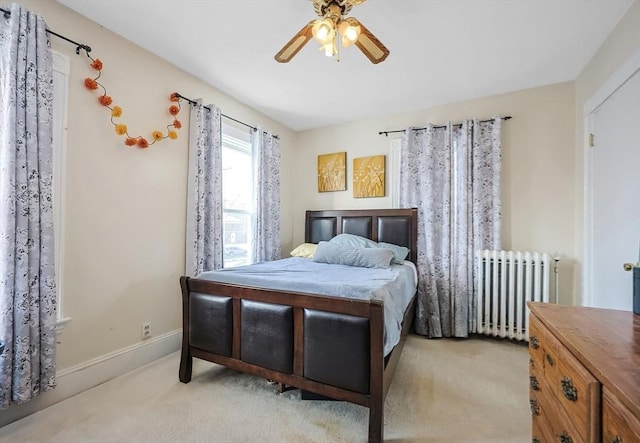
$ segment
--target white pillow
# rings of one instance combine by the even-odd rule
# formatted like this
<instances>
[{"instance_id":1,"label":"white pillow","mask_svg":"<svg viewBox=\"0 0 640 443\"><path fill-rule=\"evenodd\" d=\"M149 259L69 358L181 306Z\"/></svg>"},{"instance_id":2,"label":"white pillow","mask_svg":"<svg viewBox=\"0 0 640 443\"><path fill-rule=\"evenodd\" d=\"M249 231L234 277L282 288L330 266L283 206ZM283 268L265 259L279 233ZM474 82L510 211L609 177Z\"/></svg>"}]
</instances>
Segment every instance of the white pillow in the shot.
<instances>
[{"instance_id":1,"label":"white pillow","mask_svg":"<svg viewBox=\"0 0 640 443\"><path fill-rule=\"evenodd\" d=\"M317 248L317 244L309 243L303 243L298 246L292 251L290 253L291 256L296 257L308 258L312 258Z\"/></svg>"}]
</instances>

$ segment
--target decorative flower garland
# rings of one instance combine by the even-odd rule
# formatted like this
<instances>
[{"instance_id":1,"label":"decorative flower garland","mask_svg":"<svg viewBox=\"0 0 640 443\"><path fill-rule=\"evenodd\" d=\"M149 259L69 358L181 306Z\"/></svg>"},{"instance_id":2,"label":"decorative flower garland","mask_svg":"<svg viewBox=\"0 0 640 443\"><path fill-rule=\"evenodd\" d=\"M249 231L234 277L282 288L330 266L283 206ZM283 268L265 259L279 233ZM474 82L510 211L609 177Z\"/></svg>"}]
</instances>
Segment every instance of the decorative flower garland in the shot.
<instances>
[{"instance_id":1,"label":"decorative flower garland","mask_svg":"<svg viewBox=\"0 0 640 443\"><path fill-rule=\"evenodd\" d=\"M173 140L177 139L178 133L172 129L180 129L182 126L180 121L176 117L180 110L180 96L175 92L170 95L170 101L178 104L176 105L171 105L168 109L169 114L173 117L173 122L167 126L167 134L165 135L162 131L156 130L152 132L151 136L152 142L141 136L129 136L127 125L114 121L114 118L120 118L123 112L122 107L115 105L111 106L113 102L112 97L108 96L106 89L98 80L100 78L103 65L100 59L94 59L87 53L88 58L92 61L90 67L99 72L95 78L87 77L84 81L85 87L90 90L97 90L100 86L104 93L98 97L98 103L111 110L111 121L117 134L126 136L124 143L128 146L137 146L144 149L164 139L168 138Z\"/></svg>"}]
</instances>

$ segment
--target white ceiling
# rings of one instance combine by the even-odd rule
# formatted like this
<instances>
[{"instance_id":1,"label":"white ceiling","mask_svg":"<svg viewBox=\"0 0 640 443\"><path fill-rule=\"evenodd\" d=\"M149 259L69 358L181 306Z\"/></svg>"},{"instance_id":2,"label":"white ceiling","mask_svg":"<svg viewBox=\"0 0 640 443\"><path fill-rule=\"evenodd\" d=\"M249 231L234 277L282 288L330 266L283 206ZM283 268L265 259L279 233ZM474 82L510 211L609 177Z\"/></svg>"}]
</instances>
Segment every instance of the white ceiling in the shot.
<instances>
[{"instance_id":1,"label":"white ceiling","mask_svg":"<svg viewBox=\"0 0 640 443\"><path fill-rule=\"evenodd\" d=\"M634 0L370 0L350 11L390 49L390 56L382 64L374 65L355 47L342 50L339 63L317 51L318 44L312 39L289 64L278 64L273 57L291 37L315 16L311 1L296 0L57 0L63 4L168 61L294 130L301 130L430 107L442 104L575 79L627 10ZM91 45L90 36L75 36L81 40Z\"/></svg>"}]
</instances>

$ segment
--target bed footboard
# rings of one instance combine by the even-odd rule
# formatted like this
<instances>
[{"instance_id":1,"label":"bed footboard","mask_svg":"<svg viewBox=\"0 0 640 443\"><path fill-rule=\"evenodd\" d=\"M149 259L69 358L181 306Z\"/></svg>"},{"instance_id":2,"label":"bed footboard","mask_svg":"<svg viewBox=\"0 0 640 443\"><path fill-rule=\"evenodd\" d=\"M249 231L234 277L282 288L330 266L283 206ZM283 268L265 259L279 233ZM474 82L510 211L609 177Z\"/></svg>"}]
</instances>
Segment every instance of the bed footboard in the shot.
<instances>
[{"instance_id":1,"label":"bed footboard","mask_svg":"<svg viewBox=\"0 0 640 443\"><path fill-rule=\"evenodd\" d=\"M342 400L368 407L370 411L369 428L369 442L380 442L383 437L383 402L388 387L383 350L383 304L379 301L365 301L277 291L218 283L186 277L180 279L182 291L183 313L183 336L179 378L182 383L191 381L193 356L223 365L232 369L256 375L338 400Z\"/></svg>"}]
</instances>

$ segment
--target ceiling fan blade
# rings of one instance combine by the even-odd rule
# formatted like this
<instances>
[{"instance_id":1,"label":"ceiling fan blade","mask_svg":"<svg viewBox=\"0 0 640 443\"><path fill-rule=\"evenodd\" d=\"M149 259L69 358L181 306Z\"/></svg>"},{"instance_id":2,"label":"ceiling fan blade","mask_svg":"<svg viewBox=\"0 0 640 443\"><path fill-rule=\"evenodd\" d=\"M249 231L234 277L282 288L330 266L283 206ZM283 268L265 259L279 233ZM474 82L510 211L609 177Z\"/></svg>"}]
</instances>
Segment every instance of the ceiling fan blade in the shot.
<instances>
[{"instance_id":1,"label":"ceiling fan blade","mask_svg":"<svg viewBox=\"0 0 640 443\"><path fill-rule=\"evenodd\" d=\"M302 48L312 37L312 28L314 21L311 21L300 30L274 57L277 62L282 63L286 63L290 61Z\"/></svg>"},{"instance_id":2,"label":"ceiling fan blade","mask_svg":"<svg viewBox=\"0 0 640 443\"><path fill-rule=\"evenodd\" d=\"M386 59L390 52L362 23L359 23L361 29L360 34L355 44L373 64L378 64Z\"/></svg>"}]
</instances>

